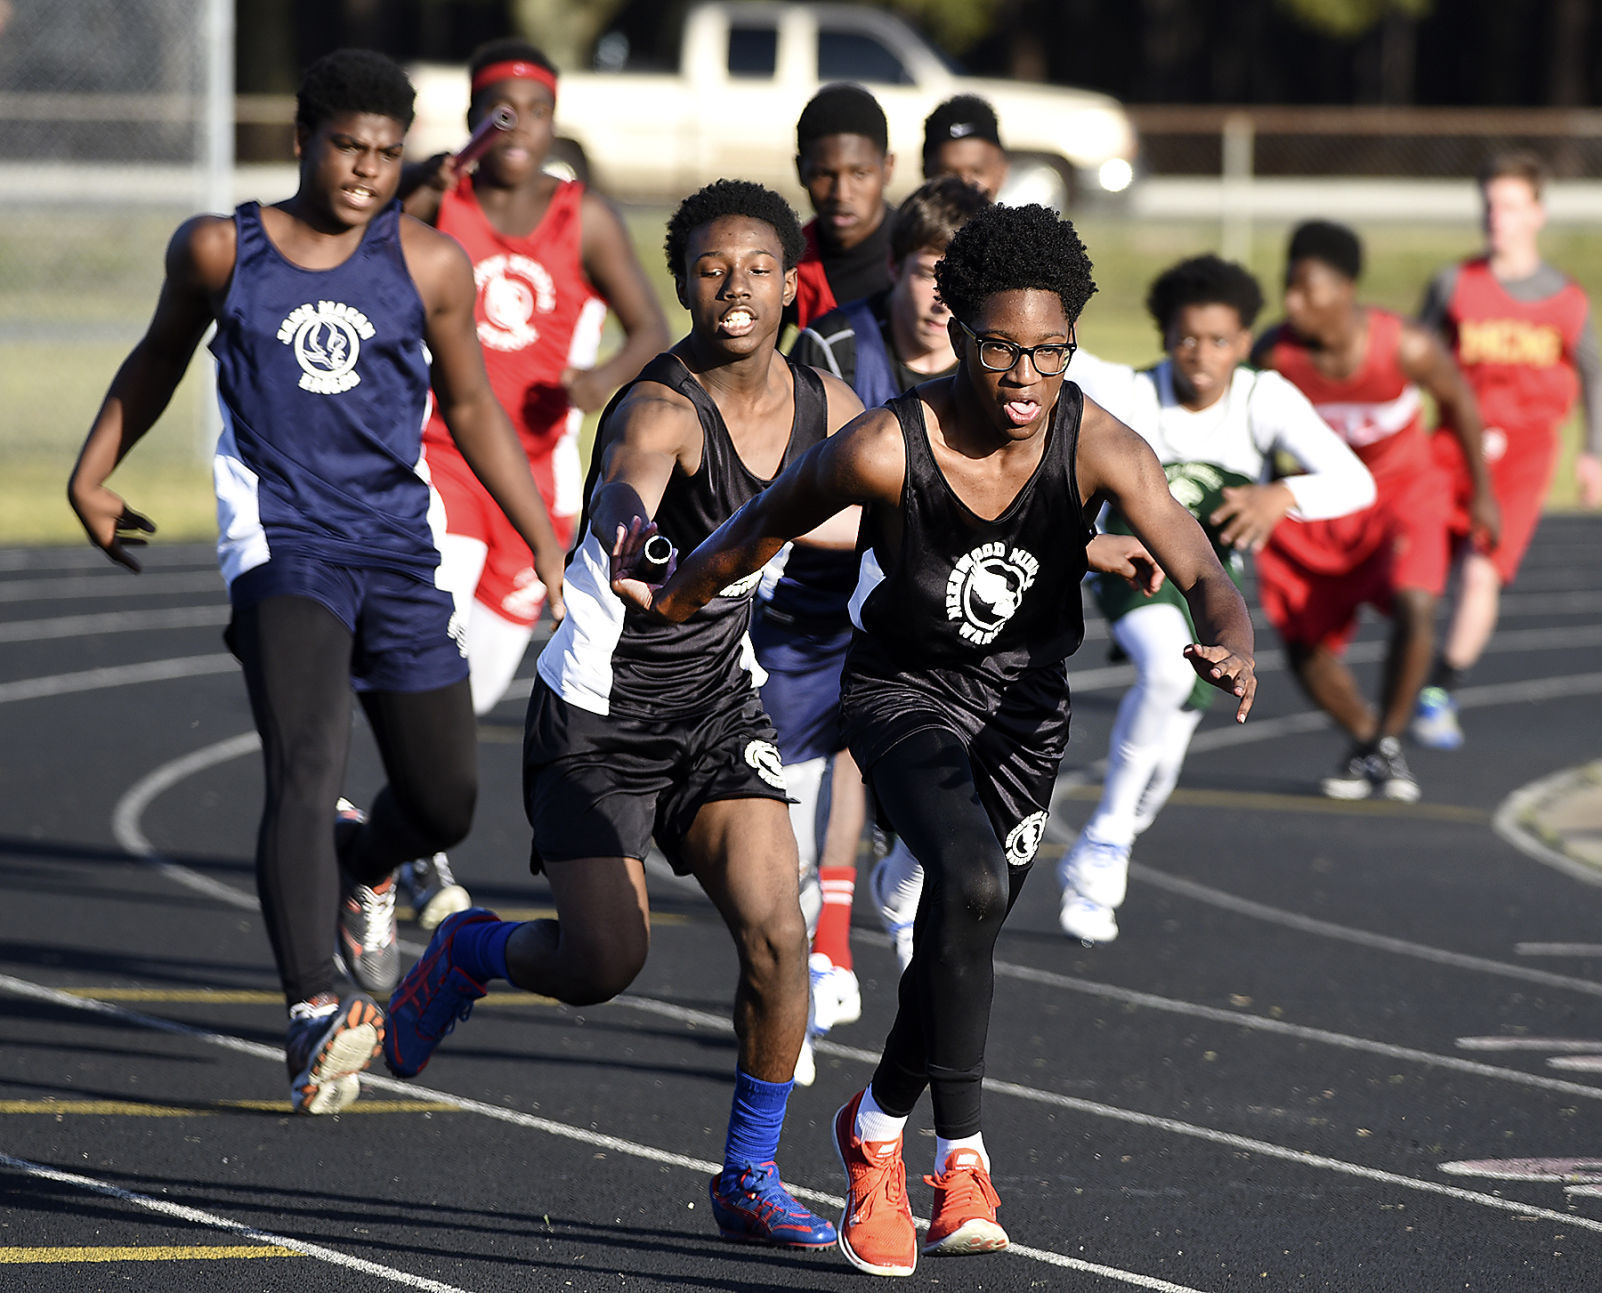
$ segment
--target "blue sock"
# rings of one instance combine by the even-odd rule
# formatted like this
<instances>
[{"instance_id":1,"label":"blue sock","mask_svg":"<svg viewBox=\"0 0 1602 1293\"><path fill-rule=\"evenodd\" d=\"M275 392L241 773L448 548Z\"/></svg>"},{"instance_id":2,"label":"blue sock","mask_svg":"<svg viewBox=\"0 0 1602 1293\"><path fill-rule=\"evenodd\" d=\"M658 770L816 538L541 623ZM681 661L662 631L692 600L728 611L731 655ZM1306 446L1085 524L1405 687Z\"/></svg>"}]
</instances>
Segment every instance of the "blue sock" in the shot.
<instances>
[{"instance_id":1,"label":"blue sock","mask_svg":"<svg viewBox=\"0 0 1602 1293\"><path fill-rule=\"evenodd\" d=\"M737 1068L736 1080L724 1157L725 1169L745 1164L761 1164L775 1160L789 1095L794 1085L793 1080L782 1083L764 1082Z\"/></svg>"},{"instance_id":2,"label":"blue sock","mask_svg":"<svg viewBox=\"0 0 1602 1293\"><path fill-rule=\"evenodd\" d=\"M454 934L451 944L451 960L470 977L482 983L494 978L509 979L505 952L506 944L512 934L519 926L520 922L494 921L482 921L466 925Z\"/></svg>"}]
</instances>

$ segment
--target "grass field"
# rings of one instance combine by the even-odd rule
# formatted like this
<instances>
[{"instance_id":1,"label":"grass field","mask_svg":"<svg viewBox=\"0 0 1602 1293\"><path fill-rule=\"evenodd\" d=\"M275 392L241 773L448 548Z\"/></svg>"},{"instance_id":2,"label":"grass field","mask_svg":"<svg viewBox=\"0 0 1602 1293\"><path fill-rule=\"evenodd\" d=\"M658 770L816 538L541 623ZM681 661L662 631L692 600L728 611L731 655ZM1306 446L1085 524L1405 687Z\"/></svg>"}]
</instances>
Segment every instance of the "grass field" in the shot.
<instances>
[{"instance_id":1,"label":"grass field","mask_svg":"<svg viewBox=\"0 0 1602 1293\"><path fill-rule=\"evenodd\" d=\"M82 538L63 494L67 472L118 362L140 333L159 287L162 248L177 218L142 216L103 230L100 223L75 216L57 221L35 216L0 230L0 410L0 543L70 543ZM1144 364L1157 354L1156 334L1142 307L1147 286L1156 273L1175 260L1218 245L1215 223L1128 222L1092 215L1079 226L1094 261L1099 289L1081 320L1081 343L1109 358ZM133 506L158 521L160 540L210 539L216 532L204 438L215 433L215 413L204 405L201 383L191 374L161 421L111 481ZM1381 225L1363 229L1367 246L1364 298L1407 313L1416 308L1425 283L1438 266L1475 250L1476 236L1470 228ZM1546 253L1602 302L1602 233L1556 228L1547 235ZM666 210L638 208L626 212L642 260L655 281L676 334L686 325L661 259ZM1264 319L1274 316L1285 229L1258 229L1250 261L1271 300ZM1565 430L1565 449L1551 503L1558 509L1575 506L1572 460L1580 438L1577 416Z\"/></svg>"}]
</instances>

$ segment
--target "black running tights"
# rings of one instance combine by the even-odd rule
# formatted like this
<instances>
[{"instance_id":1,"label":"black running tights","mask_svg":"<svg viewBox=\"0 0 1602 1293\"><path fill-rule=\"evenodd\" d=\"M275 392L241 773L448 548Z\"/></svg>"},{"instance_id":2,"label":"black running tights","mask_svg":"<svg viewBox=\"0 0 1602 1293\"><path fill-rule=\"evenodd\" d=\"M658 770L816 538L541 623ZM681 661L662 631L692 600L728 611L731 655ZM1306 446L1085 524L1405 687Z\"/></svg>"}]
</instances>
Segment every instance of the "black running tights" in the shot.
<instances>
[{"instance_id":1,"label":"black running tights","mask_svg":"<svg viewBox=\"0 0 1602 1293\"><path fill-rule=\"evenodd\" d=\"M338 862L357 880L374 884L406 859L431 855L462 840L470 826L476 795L476 725L467 681L426 692L366 691L360 695L390 782L371 802L366 826L343 834L337 861L332 816L345 773L350 737L352 635L330 611L312 599L281 595L236 611L229 639L242 665L264 758L265 803L257 841L256 870L260 900L287 1001L291 1004L334 989L333 947L340 886Z\"/></svg>"},{"instance_id":2,"label":"black running tights","mask_svg":"<svg viewBox=\"0 0 1602 1293\"><path fill-rule=\"evenodd\" d=\"M898 1011L872 1082L875 1101L890 1115L909 1115L926 1085L930 1088L936 1132L951 1139L978 1133L981 1121L981 1087L993 988L993 948L1029 867L1010 867L974 784L974 776L964 745L951 732L925 731L899 742L873 765L868 779L883 814L924 868L925 881L914 928L914 957L899 983Z\"/></svg>"}]
</instances>

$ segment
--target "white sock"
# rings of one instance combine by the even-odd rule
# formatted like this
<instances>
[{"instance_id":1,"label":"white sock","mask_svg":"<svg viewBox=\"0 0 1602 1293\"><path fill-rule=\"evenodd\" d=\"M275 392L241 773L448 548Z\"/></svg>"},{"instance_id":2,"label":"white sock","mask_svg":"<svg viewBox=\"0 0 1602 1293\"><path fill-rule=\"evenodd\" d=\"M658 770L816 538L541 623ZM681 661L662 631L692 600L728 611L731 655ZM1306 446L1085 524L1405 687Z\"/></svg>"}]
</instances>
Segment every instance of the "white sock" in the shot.
<instances>
[{"instance_id":1,"label":"white sock","mask_svg":"<svg viewBox=\"0 0 1602 1293\"><path fill-rule=\"evenodd\" d=\"M943 1174L951 1152L965 1149L977 1152L984 1170L988 1173L990 1169L990 1161L984 1145L982 1133L976 1133L971 1136L948 1139L937 1134L935 1156L935 1175Z\"/></svg>"},{"instance_id":2,"label":"white sock","mask_svg":"<svg viewBox=\"0 0 1602 1293\"><path fill-rule=\"evenodd\" d=\"M879 864L887 874L883 884L886 898L895 909L915 912L923 887L923 869L902 840L897 836L895 843Z\"/></svg>"},{"instance_id":3,"label":"white sock","mask_svg":"<svg viewBox=\"0 0 1602 1293\"><path fill-rule=\"evenodd\" d=\"M866 1142L895 1141L901 1137L908 1118L892 1116L882 1110L874 1100L870 1083L862 1095L854 1125L854 1133L859 1140Z\"/></svg>"}]
</instances>

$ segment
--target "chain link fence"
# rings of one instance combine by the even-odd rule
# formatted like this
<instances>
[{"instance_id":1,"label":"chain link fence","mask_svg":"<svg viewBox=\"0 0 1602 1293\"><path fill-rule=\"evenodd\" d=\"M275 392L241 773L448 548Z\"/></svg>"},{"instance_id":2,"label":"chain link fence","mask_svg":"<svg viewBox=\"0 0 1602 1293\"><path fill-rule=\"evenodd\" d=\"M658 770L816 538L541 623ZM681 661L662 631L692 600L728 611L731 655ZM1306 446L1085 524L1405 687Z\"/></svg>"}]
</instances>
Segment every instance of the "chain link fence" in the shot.
<instances>
[{"instance_id":1,"label":"chain link fence","mask_svg":"<svg viewBox=\"0 0 1602 1293\"><path fill-rule=\"evenodd\" d=\"M45 463L60 483L119 360L143 332L161 283L164 248L175 226L198 209L226 209L232 199L232 0L0 0L0 451L11 475ZM201 363L139 456L193 465L199 448L216 430Z\"/></svg>"}]
</instances>

